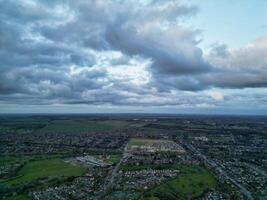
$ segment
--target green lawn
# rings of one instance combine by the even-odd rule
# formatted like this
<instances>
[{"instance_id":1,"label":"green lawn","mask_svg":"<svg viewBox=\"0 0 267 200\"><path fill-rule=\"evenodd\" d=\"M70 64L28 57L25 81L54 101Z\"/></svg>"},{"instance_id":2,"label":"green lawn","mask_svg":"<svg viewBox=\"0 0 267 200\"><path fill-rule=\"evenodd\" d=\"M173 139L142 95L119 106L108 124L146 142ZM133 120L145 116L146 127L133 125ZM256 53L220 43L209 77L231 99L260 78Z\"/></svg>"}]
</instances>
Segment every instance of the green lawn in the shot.
<instances>
[{"instance_id":1,"label":"green lawn","mask_svg":"<svg viewBox=\"0 0 267 200\"><path fill-rule=\"evenodd\" d=\"M50 177L66 177L79 176L85 173L86 168L79 166L74 166L59 159L48 159L44 160L36 161L31 161L27 163L19 170L18 175L14 178L13 178L3 182L10 185L15 185L28 183L36 180L39 179Z\"/></svg>"},{"instance_id":2,"label":"green lawn","mask_svg":"<svg viewBox=\"0 0 267 200\"><path fill-rule=\"evenodd\" d=\"M200 196L206 191L216 186L216 181L212 174L205 169L195 166L188 166L178 165L177 168L181 171L181 175L174 179L168 181L156 187L145 193L141 199L144 200L185 200L189 198L195 198Z\"/></svg>"}]
</instances>

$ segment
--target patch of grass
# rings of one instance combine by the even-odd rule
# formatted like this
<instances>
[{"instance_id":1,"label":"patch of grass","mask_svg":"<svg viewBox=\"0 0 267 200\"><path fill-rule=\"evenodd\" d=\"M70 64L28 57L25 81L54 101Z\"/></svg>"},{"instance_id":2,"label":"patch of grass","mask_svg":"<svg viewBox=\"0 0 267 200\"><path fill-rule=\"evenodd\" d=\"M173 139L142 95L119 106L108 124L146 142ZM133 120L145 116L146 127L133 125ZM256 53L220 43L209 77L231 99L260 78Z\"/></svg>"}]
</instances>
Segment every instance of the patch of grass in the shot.
<instances>
[{"instance_id":1,"label":"patch of grass","mask_svg":"<svg viewBox=\"0 0 267 200\"><path fill-rule=\"evenodd\" d=\"M206 191L216 186L216 180L210 172L203 168L196 166L188 166L178 165L175 167L181 171L181 175L174 179L157 186L149 191L145 193L141 199L144 200L175 200L179 199L184 200L191 198L195 198L200 196Z\"/></svg>"},{"instance_id":2,"label":"patch of grass","mask_svg":"<svg viewBox=\"0 0 267 200\"><path fill-rule=\"evenodd\" d=\"M36 180L51 177L65 177L80 176L84 173L86 169L84 167L78 166L74 166L59 159L48 159L44 160L36 161L31 161L25 164L19 171L17 176L11 179L4 181L4 183L11 185L17 185L29 183Z\"/></svg>"}]
</instances>

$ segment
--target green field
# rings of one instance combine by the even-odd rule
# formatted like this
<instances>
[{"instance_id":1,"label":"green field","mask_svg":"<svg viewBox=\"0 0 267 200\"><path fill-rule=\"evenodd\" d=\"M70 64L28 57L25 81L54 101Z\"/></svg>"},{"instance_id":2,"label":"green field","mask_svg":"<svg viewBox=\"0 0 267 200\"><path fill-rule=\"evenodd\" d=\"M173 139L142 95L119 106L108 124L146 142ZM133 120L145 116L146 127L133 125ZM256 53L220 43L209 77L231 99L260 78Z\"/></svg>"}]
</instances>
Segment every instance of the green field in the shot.
<instances>
[{"instance_id":1,"label":"green field","mask_svg":"<svg viewBox=\"0 0 267 200\"><path fill-rule=\"evenodd\" d=\"M36 119L20 118L1 122L0 118L0 133L22 133L30 131L38 132L42 133L53 132L62 133L81 132L85 132L96 131L94 132L108 131L116 129L122 129L133 123L125 120L100 120L96 121L92 120L74 120L70 119L58 120L52 120L44 119L40 120Z\"/></svg>"},{"instance_id":2,"label":"green field","mask_svg":"<svg viewBox=\"0 0 267 200\"><path fill-rule=\"evenodd\" d=\"M41 120L37 120L25 118L17 119L16 117L15 119L3 120L0 119L0 134L3 133L23 133L31 131L35 131L44 127L48 124L48 121L44 120L40 121Z\"/></svg>"},{"instance_id":3,"label":"green field","mask_svg":"<svg viewBox=\"0 0 267 200\"><path fill-rule=\"evenodd\" d=\"M79 166L74 166L59 159L48 159L44 160L36 161L31 161L25 164L19 171L16 177L13 178L2 182L6 184L13 185L26 184L36 180L45 178L50 177L66 177L79 176L85 173L86 168Z\"/></svg>"},{"instance_id":4,"label":"green field","mask_svg":"<svg viewBox=\"0 0 267 200\"><path fill-rule=\"evenodd\" d=\"M144 200L177 200L179 199L184 200L201 196L204 192L216 186L216 181L212 174L205 169L195 166L188 166L178 165L177 168L181 171L181 175L174 179L166 182L156 187L145 193L141 199Z\"/></svg>"},{"instance_id":5,"label":"green field","mask_svg":"<svg viewBox=\"0 0 267 200\"><path fill-rule=\"evenodd\" d=\"M122 128L124 128L129 123L122 121L89 121L83 120L83 121L63 120L54 121L43 128L39 130L39 132L44 133L52 132L61 133L72 133L91 132L100 132L114 130Z\"/></svg>"},{"instance_id":6,"label":"green field","mask_svg":"<svg viewBox=\"0 0 267 200\"><path fill-rule=\"evenodd\" d=\"M58 154L55 154L51 155L10 155L0 156L0 167L2 166L9 165L22 164L31 161L41 160L48 159L57 158L61 158L66 155L61 154L63 155Z\"/></svg>"}]
</instances>

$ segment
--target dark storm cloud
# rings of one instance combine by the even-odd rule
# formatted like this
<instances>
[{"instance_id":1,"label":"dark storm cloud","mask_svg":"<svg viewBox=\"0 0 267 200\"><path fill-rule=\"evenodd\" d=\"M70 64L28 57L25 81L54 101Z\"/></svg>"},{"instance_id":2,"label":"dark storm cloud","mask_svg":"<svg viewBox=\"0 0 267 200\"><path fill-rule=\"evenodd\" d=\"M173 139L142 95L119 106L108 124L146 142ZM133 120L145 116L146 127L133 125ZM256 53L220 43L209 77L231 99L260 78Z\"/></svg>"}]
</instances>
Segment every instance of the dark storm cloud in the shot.
<instances>
[{"instance_id":1,"label":"dark storm cloud","mask_svg":"<svg viewBox=\"0 0 267 200\"><path fill-rule=\"evenodd\" d=\"M202 101L214 103L203 97L195 98L194 102L189 99L193 96L182 95L183 91L190 91L195 92L215 87L224 88L267 87L267 75L266 62L267 42L265 38L252 42L250 46L234 50L229 50L226 44L215 43L212 47L210 55L203 56L202 48L198 48L200 31L184 27L182 21L193 16L198 12L198 8L194 6L184 5L175 0L155 0L148 3L134 0L120 1L111 0L67 1L63 0L49 1L0 0L1 13L0 14L0 100L4 101L31 104L46 104L57 103L80 104L148 105L150 103L154 105L168 105L195 104ZM122 75L116 77L111 72L110 68L121 66L131 66L137 69L144 62L148 62L147 67L143 69L150 75L142 75L136 74L136 80L131 80L122 69ZM148 81L144 81L144 76L151 76ZM119 53L119 57L113 56L114 52Z\"/></svg>"},{"instance_id":2,"label":"dark storm cloud","mask_svg":"<svg viewBox=\"0 0 267 200\"><path fill-rule=\"evenodd\" d=\"M194 45L195 42L190 40L186 41L193 38L188 37L186 32L181 34L185 34L178 40L181 44L181 50L183 43L187 44L182 48L187 48L186 51L190 51L190 55L188 55L184 52L179 52L179 46L176 50L165 45L175 45L176 41L172 41L172 38L160 38L164 41L157 41L157 36L149 35L148 38L144 38L136 33L136 30L126 29L120 26L116 25L118 26L108 28L109 32L106 33L107 41L113 48L129 55L140 55L150 59L153 61L153 65L151 66L151 70L156 73L171 74L191 74L204 72L209 70L209 64L205 62L202 58L202 51Z\"/></svg>"}]
</instances>

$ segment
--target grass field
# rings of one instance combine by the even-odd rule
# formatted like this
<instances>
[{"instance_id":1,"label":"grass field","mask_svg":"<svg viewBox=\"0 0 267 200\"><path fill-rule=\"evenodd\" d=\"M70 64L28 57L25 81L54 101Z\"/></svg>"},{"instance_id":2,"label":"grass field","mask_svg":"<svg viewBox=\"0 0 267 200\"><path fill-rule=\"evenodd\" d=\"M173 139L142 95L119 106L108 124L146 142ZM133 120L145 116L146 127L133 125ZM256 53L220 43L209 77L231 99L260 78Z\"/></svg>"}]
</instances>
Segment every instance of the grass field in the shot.
<instances>
[{"instance_id":1,"label":"grass field","mask_svg":"<svg viewBox=\"0 0 267 200\"><path fill-rule=\"evenodd\" d=\"M85 173L85 168L80 166L74 166L59 159L48 159L44 160L36 161L31 161L25 164L19 171L16 177L5 181L3 182L10 185L15 185L24 184L40 179L50 177L66 177L79 176Z\"/></svg>"},{"instance_id":2,"label":"grass field","mask_svg":"<svg viewBox=\"0 0 267 200\"><path fill-rule=\"evenodd\" d=\"M53 155L20 155L12 155L0 156L0 167L3 166L8 165L21 164L25 163L29 161L40 160L56 158L59 158L65 155L55 154Z\"/></svg>"},{"instance_id":3,"label":"grass field","mask_svg":"<svg viewBox=\"0 0 267 200\"><path fill-rule=\"evenodd\" d=\"M70 119L54 120L46 119L42 119L18 118L13 119L9 119L8 121L0 119L0 133L23 133L26 131L31 131L43 133L50 132L64 133L77 132L84 132L97 131L95 132L107 131L115 129L122 129L133 123L125 120L100 120L96 121L92 120L91 121L84 119L74 120Z\"/></svg>"},{"instance_id":4,"label":"grass field","mask_svg":"<svg viewBox=\"0 0 267 200\"><path fill-rule=\"evenodd\" d=\"M6 120L0 119L0 134L5 133L22 133L31 131L35 131L44 127L48 124L48 121L44 120L40 121L26 118L21 118L23 119L10 119L6 121Z\"/></svg>"},{"instance_id":5,"label":"grass field","mask_svg":"<svg viewBox=\"0 0 267 200\"><path fill-rule=\"evenodd\" d=\"M156 187L145 193L141 199L144 200L175 200L179 199L184 200L198 197L208 190L216 186L216 181L212 174L205 169L195 166L190 166L178 165L175 167L181 171L181 175L174 179L166 182Z\"/></svg>"},{"instance_id":6,"label":"grass field","mask_svg":"<svg viewBox=\"0 0 267 200\"><path fill-rule=\"evenodd\" d=\"M122 121L85 121L87 120L82 121L62 120L54 121L43 128L39 130L39 132L44 133L49 132L64 133L68 133L87 132L100 132L114 130L122 128L124 128L129 123Z\"/></svg>"}]
</instances>

